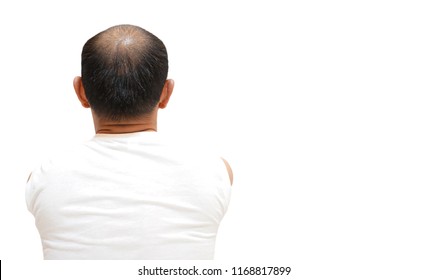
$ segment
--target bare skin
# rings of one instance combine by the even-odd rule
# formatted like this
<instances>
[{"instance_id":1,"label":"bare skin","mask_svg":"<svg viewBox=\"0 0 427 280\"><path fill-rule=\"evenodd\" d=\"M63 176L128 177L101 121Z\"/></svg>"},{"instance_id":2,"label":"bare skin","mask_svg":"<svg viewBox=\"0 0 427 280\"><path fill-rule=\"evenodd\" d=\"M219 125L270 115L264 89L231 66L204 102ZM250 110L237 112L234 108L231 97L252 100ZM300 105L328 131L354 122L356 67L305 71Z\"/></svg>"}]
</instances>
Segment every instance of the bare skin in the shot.
<instances>
[{"instance_id":1,"label":"bare skin","mask_svg":"<svg viewBox=\"0 0 427 280\"><path fill-rule=\"evenodd\" d=\"M150 115L139 118L117 122L109 121L99 118L92 109L92 114L95 130L97 134L116 134L137 132L144 131L157 131L157 120L158 110L166 108L172 93L174 86L174 80L169 79L165 82L159 102ZM77 96L81 104L85 108L91 108L86 96L81 77L78 76L74 78L73 85ZM228 162L224 158L223 160L229 175L231 186L233 183L233 172Z\"/></svg>"},{"instance_id":2,"label":"bare skin","mask_svg":"<svg viewBox=\"0 0 427 280\"><path fill-rule=\"evenodd\" d=\"M228 173L230 181L230 184L233 185L233 173L230 165L223 157L222 159L226 166Z\"/></svg>"}]
</instances>

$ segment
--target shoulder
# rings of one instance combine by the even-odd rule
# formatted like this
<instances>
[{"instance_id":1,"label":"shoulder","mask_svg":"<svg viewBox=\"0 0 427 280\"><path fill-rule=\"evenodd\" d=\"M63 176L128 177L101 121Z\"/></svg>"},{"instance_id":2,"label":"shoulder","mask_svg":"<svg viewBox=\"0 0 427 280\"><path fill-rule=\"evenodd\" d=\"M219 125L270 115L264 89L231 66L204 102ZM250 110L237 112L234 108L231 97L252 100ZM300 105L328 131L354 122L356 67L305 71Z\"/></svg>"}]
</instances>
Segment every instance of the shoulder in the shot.
<instances>
[{"instance_id":1,"label":"shoulder","mask_svg":"<svg viewBox=\"0 0 427 280\"><path fill-rule=\"evenodd\" d=\"M203 142L195 141L192 142L187 140L188 141L177 141L175 144L178 150L185 153L187 157L192 158L198 159L202 162L206 159L213 163L212 168L217 169L219 173L225 173L231 186L233 183L233 172L230 163L226 159L221 156L221 153L214 148L215 145Z\"/></svg>"},{"instance_id":2,"label":"shoulder","mask_svg":"<svg viewBox=\"0 0 427 280\"><path fill-rule=\"evenodd\" d=\"M215 170L222 175L225 173L228 181L231 186L233 183L233 172L231 166L227 160L220 156L220 152L215 149L215 145L199 138L192 138L184 137L181 135L177 135L171 136L167 134L163 134L161 138L163 143L168 143L165 145L169 148L168 152L172 155L174 154L182 158L185 158L200 165L207 164L211 169Z\"/></svg>"},{"instance_id":3,"label":"shoulder","mask_svg":"<svg viewBox=\"0 0 427 280\"><path fill-rule=\"evenodd\" d=\"M67 148L60 149L52 151L41 160L39 164L34 167L27 181L30 181L34 179L34 177L39 177L43 175L54 173L59 170L63 170L69 168L69 167L78 165L79 163L84 157L88 150L86 143L82 143L80 144L71 146Z\"/></svg>"}]
</instances>

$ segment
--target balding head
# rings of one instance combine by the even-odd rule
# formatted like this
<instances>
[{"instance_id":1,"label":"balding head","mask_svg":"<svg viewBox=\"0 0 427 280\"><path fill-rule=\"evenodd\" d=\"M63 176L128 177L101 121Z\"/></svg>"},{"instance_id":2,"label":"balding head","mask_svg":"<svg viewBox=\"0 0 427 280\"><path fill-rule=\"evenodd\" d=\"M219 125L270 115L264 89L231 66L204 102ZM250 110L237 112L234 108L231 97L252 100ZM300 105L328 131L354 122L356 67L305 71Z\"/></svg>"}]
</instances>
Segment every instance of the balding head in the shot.
<instances>
[{"instance_id":1,"label":"balding head","mask_svg":"<svg viewBox=\"0 0 427 280\"><path fill-rule=\"evenodd\" d=\"M82 55L82 82L90 105L97 116L104 119L117 121L141 117L151 112L159 101L162 90L167 77L168 67L167 51L162 41L149 32L139 27L130 25L118 25L110 28L96 35L87 41L83 48Z\"/></svg>"}]
</instances>

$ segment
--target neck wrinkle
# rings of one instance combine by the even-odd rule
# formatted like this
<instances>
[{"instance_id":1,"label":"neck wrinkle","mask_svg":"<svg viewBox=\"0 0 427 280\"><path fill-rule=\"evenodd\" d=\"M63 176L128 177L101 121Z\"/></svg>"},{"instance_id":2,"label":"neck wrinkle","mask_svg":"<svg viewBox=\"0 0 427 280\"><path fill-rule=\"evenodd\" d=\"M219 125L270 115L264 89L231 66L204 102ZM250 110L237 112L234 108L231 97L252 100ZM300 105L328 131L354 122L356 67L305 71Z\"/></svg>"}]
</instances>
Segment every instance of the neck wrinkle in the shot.
<instances>
[{"instance_id":1,"label":"neck wrinkle","mask_svg":"<svg viewBox=\"0 0 427 280\"><path fill-rule=\"evenodd\" d=\"M156 114L146 117L142 117L137 119L120 121L116 122L112 121L107 121L99 118L93 113L94 126L96 134L119 134L139 132L148 131L157 131L157 116Z\"/></svg>"},{"instance_id":2,"label":"neck wrinkle","mask_svg":"<svg viewBox=\"0 0 427 280\"><path fill-rule=\"evenodd\" d=\"M155 126L151 126L134 124L112 124L108 125L103 125L97 128L96 130L96 134L118 134L131 133L138 132L153 131L157 132L157 128Z\"/></svg>"}]
</instances>

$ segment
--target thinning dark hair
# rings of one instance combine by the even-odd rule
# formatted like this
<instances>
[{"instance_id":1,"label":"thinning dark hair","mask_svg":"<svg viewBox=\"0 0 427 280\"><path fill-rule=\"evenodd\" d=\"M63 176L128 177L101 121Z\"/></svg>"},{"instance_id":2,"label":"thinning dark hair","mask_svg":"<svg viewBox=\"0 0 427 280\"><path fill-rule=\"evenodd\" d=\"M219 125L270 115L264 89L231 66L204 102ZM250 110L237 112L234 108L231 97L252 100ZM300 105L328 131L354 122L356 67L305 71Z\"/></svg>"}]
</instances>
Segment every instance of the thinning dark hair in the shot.
<instances>
[{"instance_id":1,"label":"thinning dark hair","mask_svg":"<svg viewBox=\"0 0 427 280\"><path fill-rule=\"evenodd\" d=\"M86 95L91 107L98 117L109 120L118 121L136 118L151 113L159 101L163 87L167 78L168 68L168 59L166 47L161 40L151 33L137 26L129 25L117 25L99 33L87 41L83 48L81 65L82 69L82 81Z\"/></svg>"}]
</instances>

